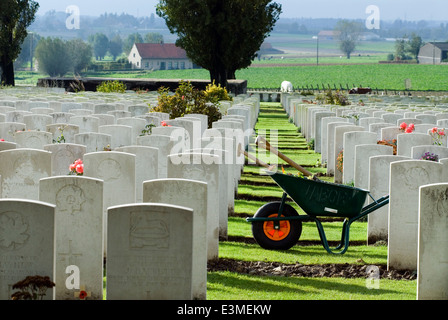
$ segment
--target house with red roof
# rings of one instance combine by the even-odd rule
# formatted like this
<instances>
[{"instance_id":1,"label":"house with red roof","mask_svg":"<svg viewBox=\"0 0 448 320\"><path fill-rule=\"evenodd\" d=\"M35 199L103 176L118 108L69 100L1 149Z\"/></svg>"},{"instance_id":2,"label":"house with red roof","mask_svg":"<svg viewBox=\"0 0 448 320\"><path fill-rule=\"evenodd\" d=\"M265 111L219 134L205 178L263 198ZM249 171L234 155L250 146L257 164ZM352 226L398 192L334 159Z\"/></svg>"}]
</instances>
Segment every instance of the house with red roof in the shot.
<instances>
[{"instance_id":1,"label":"house with red roof","mask_svg":"<svg viewBox=\"0 0 448 320\"><path fill-rule=\"evenodd\" d=\"M194 67L193 63L187 56L186 51L172 43L135 43L130 52L128 59L134 69L157 70L193 69Z\"/></svg>"}]
</instances>

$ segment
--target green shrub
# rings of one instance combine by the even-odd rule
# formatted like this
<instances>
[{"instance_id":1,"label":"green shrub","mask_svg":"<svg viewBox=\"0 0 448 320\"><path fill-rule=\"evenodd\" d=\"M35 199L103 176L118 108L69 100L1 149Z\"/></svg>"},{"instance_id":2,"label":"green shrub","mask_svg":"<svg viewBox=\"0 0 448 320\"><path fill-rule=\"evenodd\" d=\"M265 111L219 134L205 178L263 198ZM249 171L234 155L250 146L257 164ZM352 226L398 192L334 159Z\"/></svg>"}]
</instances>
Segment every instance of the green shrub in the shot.
<instances>
[{"instance_id":1,"label":"green shrub","mask_svg":"<svg viewBox=\"0 0 448 320\"><path fill-rule=\"evenodd\" d=\"M181 81L173 95L168 88L163 87L159 88L158 92L159 94L157 106L150 106L150 111L155 112L161 112L168 113L171 119L194 113L203 114L208 116L208 125L211 129L212 123L222 118L222 115L218 107L218 102L215 96L210 101L210 98L204 90L195 89L190 82Z\"/></svg>"},{"instance_id":2,"label":"green shrub","mask_svg":"<svg viewBox=\"0 0 448 320\"><path fill-rule=\"evenodd\" d=\"M123 93L125 92L127 88L125 84L116 80L112 81L106 81L97 86L97 92L110 93L114 92L117 93Z\"/></svg>"}]
</instances>

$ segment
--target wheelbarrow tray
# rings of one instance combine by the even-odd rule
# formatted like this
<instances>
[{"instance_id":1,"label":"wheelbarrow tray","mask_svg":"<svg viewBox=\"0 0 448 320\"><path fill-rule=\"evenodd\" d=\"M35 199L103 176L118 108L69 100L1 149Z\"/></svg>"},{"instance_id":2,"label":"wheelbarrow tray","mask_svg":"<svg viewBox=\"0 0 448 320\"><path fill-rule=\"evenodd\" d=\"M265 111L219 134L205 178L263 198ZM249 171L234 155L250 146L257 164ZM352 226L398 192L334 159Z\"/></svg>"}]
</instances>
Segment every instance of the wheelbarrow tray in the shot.
<instances>
[{"instance_id":1,"label":"wheelbarrow tray","mask_svg":"<svg viewBox=\"0 0 448 320\"><path fill-rule=\"evenodd\" d=\"M291 175L274 172L267 172L278 185L304 212L310 216L342 217L353 218L361 214L370 191L359 188L327 182L320 180L309 179Z\"/></svg>"}]
</instances>

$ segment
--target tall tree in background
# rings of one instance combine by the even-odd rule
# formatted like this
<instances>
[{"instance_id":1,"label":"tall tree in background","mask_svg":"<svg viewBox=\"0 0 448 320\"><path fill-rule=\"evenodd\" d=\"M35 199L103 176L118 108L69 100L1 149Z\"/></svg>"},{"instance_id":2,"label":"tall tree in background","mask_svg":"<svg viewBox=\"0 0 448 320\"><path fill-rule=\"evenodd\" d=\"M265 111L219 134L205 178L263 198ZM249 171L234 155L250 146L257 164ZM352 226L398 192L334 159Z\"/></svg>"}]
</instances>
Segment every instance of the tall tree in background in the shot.
<instances>
[{"instance_id":1,"label":"tall tree in background","mask_svg":"<svg viewBox=\"0 0 448 320\"><path fill-rule=\"evenodd\" d=\"M178 35L177 45L185 50L192 61L210 72L210 79L223 87L227 86L227 80L235 77L235 71L249 66L252 62L266 37L273 28L281 13L281 5L268 0L229 0L225 1L219 0L195 0L191 1L177 0L160 0L156 11L159 16L165 19L167 26L171 32Z\"/></svg>"},{"instance_id":2,"label":"tall tree in background","mask_svg":"<svg viewBox=\"0 0 448 320\"><path fill-rule=\"evenodd\" d=\"M105 34L101 33L96 33L96 34L89 36L88 40L89 42L92 46L95 58L98 60L103 60L106 55L109 49L109 40L108 38Z\"/></svg>"},{"instance_id":3,"label":"tall tree in background","mask_svg":"<svg viewBox=\"0 0 448 320\"><path fill-rule=\"evenodd\" d=\"M34 21L39 5L37 2L30 0L0 0L0 58L1 80L1 84L15 86L14 73L14 61L20 53L22 43L27 35L27 27Z\"/></svg>"},{"instance_id":4,"label":"tall tree in background","mask_svg":"<svg viewBox=\"0 0 448 320\"><path fill-rule=\"evenodd\" d=\"M341 51L346 54L347 59L350 59L351 54L355 49L361 33L362 31L362 27L361 23L353 21L345 20L339 20L336 25L334 29L335 31L339 32L338 38L339 42L339 46Z\"/></svg>"},{"instance_id":5,"label":"tall tree in background","mask_svg":"<svg viewBox=\"0 0 448 320\"><path fill-rule=\"evenodd\" d=\"M47 37L40 40L37 46L35 51L35 55L39 65L39 70L53 77L59 76L60 77L64 76L67 73L73 68L73 64L71 58L68 48L66 44L63 40L59 38L55 38Z\"/></svg>"}]
</instances>

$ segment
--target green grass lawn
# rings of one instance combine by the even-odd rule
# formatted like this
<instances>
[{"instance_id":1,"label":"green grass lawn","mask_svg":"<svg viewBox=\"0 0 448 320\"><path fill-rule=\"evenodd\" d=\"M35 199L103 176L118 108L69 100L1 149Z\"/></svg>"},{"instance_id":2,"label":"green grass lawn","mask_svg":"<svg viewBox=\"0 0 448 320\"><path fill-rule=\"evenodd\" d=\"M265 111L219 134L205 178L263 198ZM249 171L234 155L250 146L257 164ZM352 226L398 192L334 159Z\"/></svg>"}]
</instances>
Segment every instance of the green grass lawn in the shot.
<instances>
[{"instance_id":1,"label":"green grass lawn","mask_svg":"<svg viewBox=\"0 0 448 320\"><path fill-rule=\"evenodd\" d=\"M207 299L212 300L416 300L416 281L403 281L380 279L380 289L369 289L364 278L347 279L343 278L316 278L273 276L258 276L226 271L228 272L208 272ZM387 265L387 245L371 246L366 245L367 221L356 221L350 227L350 239L353 244L355 240L357 245L350 245L346 253L342 255L328 254L322 245L300 245L308 241L321 241L314 222L303 222L301 236L297 245L288 250L273 251L263 249L257 243L230 241L220 241L219 258L246 261L266 261L293 264L299 263L305 265L328 264L350 264ZM235 201L235 215L228 218L228 235L230 240L234 237L252 239L251 223L246 221L246 216L251 216L265 203L264 198L281 200L282 190L269 176L262 174L260 168L253 165L245 165L238 189L238 196ZM313 166L321 156L307 149L303 138L289 122L279 103L262 103L260 117L255 129L259 133L261 128L282 129L279 139L279 150L283 152L288 144L283 141L285 133L290 147L285 153L302 166L309 165L308 170L314 173L325 173L325 168ZM342 221L334 219L322 222L328 241L340 241L342 229ZM284 169L287 173L297 174L297 170L285 164ZM290 202L300 215L305 214L297 204ZM319 177L332 183L333 177ZM273 117L267 116L266 109ZM253 146L255 153L258 147Z\"/></svg>"}]
</instances>

